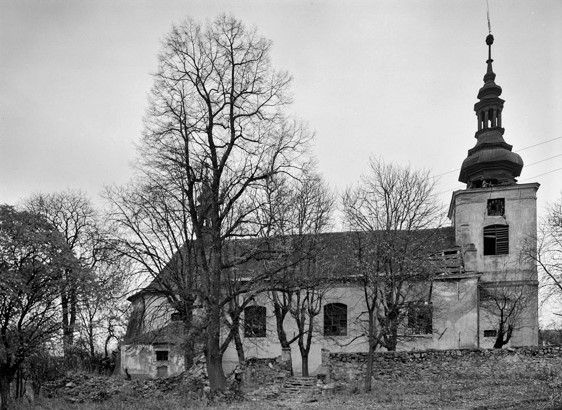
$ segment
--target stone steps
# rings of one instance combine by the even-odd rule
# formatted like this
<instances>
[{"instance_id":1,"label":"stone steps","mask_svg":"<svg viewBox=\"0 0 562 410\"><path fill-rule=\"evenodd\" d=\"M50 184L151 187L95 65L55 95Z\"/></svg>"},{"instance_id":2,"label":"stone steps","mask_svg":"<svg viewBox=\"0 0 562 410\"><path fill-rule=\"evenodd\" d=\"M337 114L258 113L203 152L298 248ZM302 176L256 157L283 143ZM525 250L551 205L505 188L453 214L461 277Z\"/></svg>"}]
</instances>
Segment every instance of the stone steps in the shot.
<instances>
[{"instance_id":1,"label":"stone steps","mask_svg":"<svg viewBox=\"0 0 562 410\"><path fill-rule=\"evenodd\" d=\"M304 377L295 376L288 378L284 382L280 394L285 397L288 396L294 396L299 395L312 394L317 389L316 384L316 377Z\"/></svg>"}]
</instances>

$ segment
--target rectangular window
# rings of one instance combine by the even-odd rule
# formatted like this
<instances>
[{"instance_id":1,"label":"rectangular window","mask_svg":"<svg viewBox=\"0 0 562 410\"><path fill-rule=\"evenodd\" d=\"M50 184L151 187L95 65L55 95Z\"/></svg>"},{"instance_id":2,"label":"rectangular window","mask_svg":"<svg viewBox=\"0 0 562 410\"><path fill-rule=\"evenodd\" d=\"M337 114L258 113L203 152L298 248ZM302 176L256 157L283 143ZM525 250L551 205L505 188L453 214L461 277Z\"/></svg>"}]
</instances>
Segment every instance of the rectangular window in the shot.
<instances>
[{"instance_id":1,"label":"rectangular window","mask_svg":"<svg viewBox=\"0 0 562 410\"><path fill-rule=\"evenodd\" d=\"M340 303L331 303L324 306L324 336L347 336L347 305Z\"/></svg>"},{"instance_id":2,"label":"rectangular window","mask_svg":"<svg viewBox=\"0 0 562 410\"><path fill-rule=\"evenodd\" d=\"M168 351L156 351L156 360L159 361L168 361Z\"/></svg>"},{"instance_id":3,"label":"rectangular window","mask_svg":"<svg viewBox=\"0 0 562 410\"><path fill-rule=\"evenodd\" d=\"M171 321L182 321L181 316L179 312L176 312L171 314Z\"/></svg>"},{"instance_id":4,"label":"rectangular window","mask_svg":"<svg viewBox=\"0 0 562 410\"><path fill-rule=\"evenodd\" d=\"M497 330L484 330L484 337L487 338L492 338L497 337Z\"/></svg>"},{"instance_id":5,"label":"rectangular window","mask_svg":"<svg viewBox=\"0 0 562 410\"><path fill-rule=\"evenodd\" d=\"M492 225L490 226L484 227L484 255L500 255L509 253L509 227L506 225Z\"/></svg>"},{"instance_id":6,"label":"rectangular window","mask_svg":"<svg viewBox=\"0 0 562 410\"><path fill-rule=\"evenodd\" d=\"M417 303L410 303L408 306L408 316L407 327L410 334L432 334L433 331L432 326L432 307L431 303L426 303L421 302Z\"/></svg>"},{"instance_id":7,"label":"rectangular window","mask_svg":"<svg viewBox=\"0 0 562 410\"><path fill-rule=\"evenodd\" d=\"M266 308L263 306L249 306L244 309L244 335L246 338L261 337L266 337Z\"/></svg>"},{"instance_id":8,"label":"rectangular window","mask_svg":"<svg viewBox=\"0 0 562 410\"><path fill-rule=\"evenodd\" d=\"M496 198L494 199L488 199L487 204L487 215L490 216L504 216L505 212L505 199L503 198Z\"/></svg>"}]
</instances>

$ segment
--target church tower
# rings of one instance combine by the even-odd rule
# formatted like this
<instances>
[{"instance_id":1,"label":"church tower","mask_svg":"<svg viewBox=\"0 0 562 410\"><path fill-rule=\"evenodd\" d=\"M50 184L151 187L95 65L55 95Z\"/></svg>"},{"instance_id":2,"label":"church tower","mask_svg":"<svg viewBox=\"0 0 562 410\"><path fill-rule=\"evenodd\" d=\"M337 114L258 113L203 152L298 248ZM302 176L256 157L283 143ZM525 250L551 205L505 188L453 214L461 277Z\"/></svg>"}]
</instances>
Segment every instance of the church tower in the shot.
<instances>
[{"instance_id":1,"label":"church tower","mask_svg":"<svg viewBox=\"0 0 562 410\"><path fill-rule=\"evenodd\" d=\"M462 163L459 180L466 184L466 189L453 192L448 216L451 220L455 231L456 242L462 252L465 272L478 276L476 343L478 347L491 347L495 344L498 332L510 332L508 346L538 345L538 287L536 266L527 255L536 251L537 218L536 213L536 193L539 187L538 183L518 183L516 178L521 174L523 163L521 158L505 140L502 119L504 100L500 98L503 89L495 82L496 75L493 71L492 48L494 37L490 34L485 38L488 49L487 69L484 78L484 85L479 89L474 109L477 118L476 143ZM517 315L498 328L499 312L492 312L490 307L500 295L510 303L516 305Z\"/></svg>"}]
</instances>

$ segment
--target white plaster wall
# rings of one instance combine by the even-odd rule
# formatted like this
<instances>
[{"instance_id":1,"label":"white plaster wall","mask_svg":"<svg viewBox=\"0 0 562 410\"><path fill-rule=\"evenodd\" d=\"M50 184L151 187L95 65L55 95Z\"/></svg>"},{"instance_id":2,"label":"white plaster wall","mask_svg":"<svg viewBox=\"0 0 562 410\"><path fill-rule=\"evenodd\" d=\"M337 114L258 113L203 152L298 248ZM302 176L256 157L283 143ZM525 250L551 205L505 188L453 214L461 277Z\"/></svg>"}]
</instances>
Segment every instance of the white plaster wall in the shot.
<instances>
[{"instance_id":1,"label":"white plaster wall","mask_svg":"<svg viewBox=\"0 0 562 410\"><path fill-rule=\"evenodd\" d=\"M347 336L324 338L323 333L323 307L320 314L314 319L314 330L312 343L309 355L309 371L313 372L321 363L321 349L326 348L332 351L354 352L367 351L367 346L363 337L355 339L364 332L362 325L364 306L362 289L354 285L343 286L329 290L324 294L323 305L331 303L342 303L347 305L347 315L348 321ZM242 329L241 333L246 358L273 358L281 355L281 348L278 341L275 318L271 302L265 293L256 297L256 304L266 307L267 320L266 325L266 337L260 338L245 338ZM232 369L238 362L235 348L232 343L225 353L223 360L225 371ZM300 351L296 340L291 346L291 351L294 373L300 373L302 363ZM293 318L288 313L284 323L285 331L289 339L299 332Z\"/></svg>"},{"instance_id":2,"label":"white plaster wall","mask_svg":"<svg viewBox=\"0 0 562 410\"><path fill-rule=\"evenodd\" d=\"M149 345L121 345L121 365L122 373L125 368L132 377L157 377L157 371L159 366L166 366L168 370L168 376L172 376L181 373L184 369L184 358L178 347L166 345L157 346ZM168 361L156 361L156 350L168 350Z\"/></svg>"},{"instance_id":3,"label":"white plaster wall","mask_svg":"<svg viewBox=\"0 0 562 410\"><path fill-rule=\"evenodd\" d=\"M516 321L514 330L510 342L505 346L509 347L532 346L538 346L538 293L536 285L525 285L526 289L525 305L522 306L523 310ZM489 338L484 338L484 330L497 330L498 324L498 317L492 313L487 311L486 306L480 308L480 347L485 348L492 348L495 341L495 337Z\"/></svg>"},{"instance_id":4,"label":"white plaster wall","mask_svg":"<svg viewBox=\"0 0 562 410\"><path fill-rule=\"evenodd\" d=\"M469 278L453 280L439 280L434 283L433 304L434 311L433 320L433 347L437 349L476 348L478 345L478 276Z\"/></svg>"},{"instance_id":5,"label":"white plaster wall","mask_svg":"<svg viewBox=\"0 0 562 410\"><path fill-rule=\"evenodd\" d=\"M363 290L359 285L347 284L328 290L324 296L323 305L331 303L342 303L347 305L347 317L348 321L347 336L323 337L323 311L315 318L314 325L315 330L309 355L309 372L314 373L321 364L321 349L327 349L333 352L364 352L368 350L367 339L362 335L366 333L366 309ZM272 305L267 295L263 294L256 298L256 304L266 307L267 315L266 325L267 329L266 337L260 338L245 338L242 329L241 333L246 358L273 358L281 355L281 348L278 342L275 319ZM410 336L400 336L396 350L419 350L433 347L432 335L412 335ZM223 366L226 372L232 371L238 363L235 347L231 344L223 357ZM291 346L291 352L294 374L301 374L302 359L298 345L295 341ZM284 327L288 338L292 338L297 332L297 327L293 318L288 315L285 320Z\"/></svg>"}]
</instances>

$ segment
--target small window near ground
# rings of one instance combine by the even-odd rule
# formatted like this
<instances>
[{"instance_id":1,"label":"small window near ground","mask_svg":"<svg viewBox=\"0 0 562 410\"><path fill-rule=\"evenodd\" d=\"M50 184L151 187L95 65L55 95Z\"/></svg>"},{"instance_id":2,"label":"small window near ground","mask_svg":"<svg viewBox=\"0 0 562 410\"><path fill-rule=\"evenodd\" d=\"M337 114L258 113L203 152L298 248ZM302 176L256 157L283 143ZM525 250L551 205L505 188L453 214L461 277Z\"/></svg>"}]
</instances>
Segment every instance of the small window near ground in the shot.
<instances>
[{"instance_id":1,"label":"small window near ground","mask_svg":"<svg viewBox=\"0 0 562 410\"><path fill-rule=\"evenodd\" d=\"M493 225L484 227L484 255L500 255L509 253L509 227L506 225Z\"/></svg>"},{"instance_id":2,"label":"small window near ground","mask_svg":"<svg viewBox=\"0 0 562 410\"><path fill-rule=\"evenodd\" d=\"M496 198L494 199L488 199L487 204L487 215L490 216L504 216L505 212L505 199L503 198Z\"/></svg>"},{"instance_id":3,"label":"small window near ground","mask_svg":"<svg viewBox=\"0 0 562 410\"><path fill-rule=\"evenodd\" d=\"M484 330L484 337L488 338L492 338L497 337L497 330Z\"/></svg>"},{"instance_id":4,"label":"small window near ground","mask_svg":"<svg viewBox=\"0 0 562 410\"><path fill-rule=\"evenodd\" d=\"M156 360L159 361L168 361L168 351L156 351Z\"/></svg>"},{"instance_id":5,"label":"small window near ground","mask_svg":"<svg viewBox=\"0 0 562 410\"><path fill-rule=\"evenodd\" d=\"M409 304L408 309L408 317L407 326L410 334L416 334L420 335L425 334L432 334L433 330L432 325L432 307L431 303L420 302L418 303L413 303Z\"/></svg>"},{"instance_id":6,"label":"small window near ground","mask_svg":"<svg viewBox=\"0 0 562 410\"><path fill-rule=\"evenodd\" d=\"M261 337L266 337L266 308L263 306L249 306L244 309L244 335L246 338Z\"/></svg>"},{"instance_id":7,"label":"small window near ground","mask_svg":"<svg viewBox=\"0 0 562 410\"><path fill-rule=\"evenodd\" d=\"M345 304L337 303L332 303L324 306L324 336L347 336L347 307Z\"/></svg>"},{"instance_id":8,"label":"small window near ground","mask_svg":"<svg viewBox=\"0 0 562 410\"><path fill-rule=\"evenodd\" d=\"M171 321L181 321L181 314L178 312L176 312L171 314Z\"/></svg>"}]
</instances>

